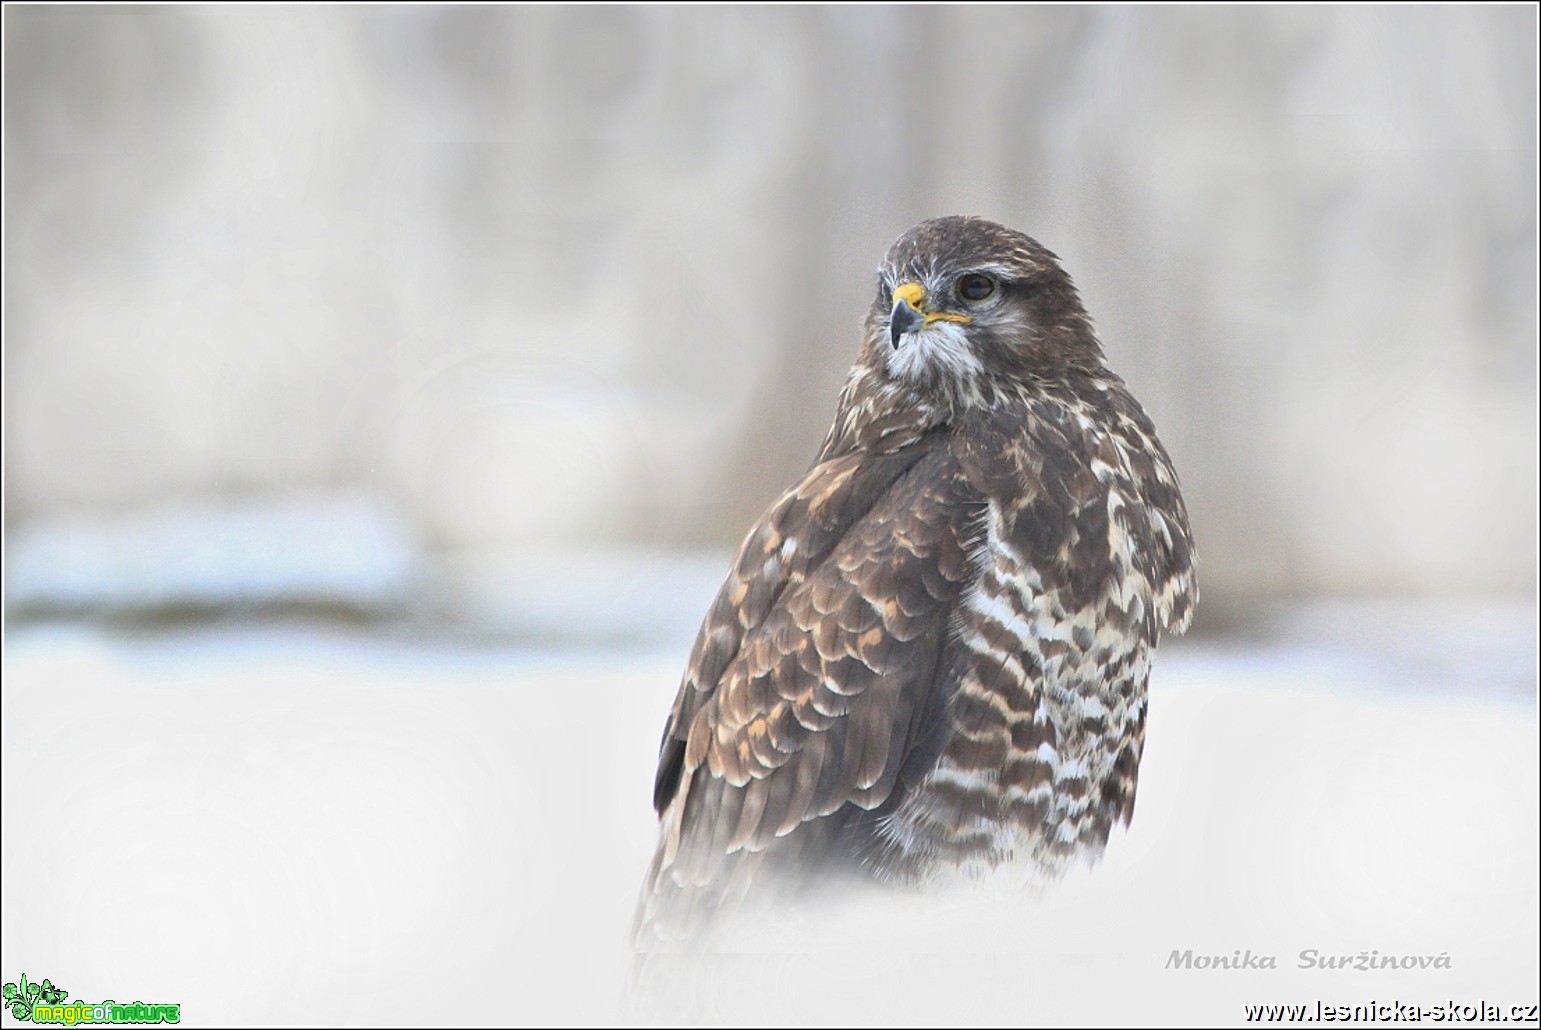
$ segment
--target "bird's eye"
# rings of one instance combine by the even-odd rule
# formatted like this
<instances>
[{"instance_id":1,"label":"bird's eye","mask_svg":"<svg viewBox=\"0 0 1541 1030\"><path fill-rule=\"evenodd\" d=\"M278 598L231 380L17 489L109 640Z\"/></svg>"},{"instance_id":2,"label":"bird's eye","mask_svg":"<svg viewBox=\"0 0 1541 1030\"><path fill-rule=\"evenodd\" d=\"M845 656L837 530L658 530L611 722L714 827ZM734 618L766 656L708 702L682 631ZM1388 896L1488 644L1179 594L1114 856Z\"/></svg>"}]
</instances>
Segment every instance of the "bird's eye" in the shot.
<instances>
[{"instance_id":1,"label":"bird's eye","mask_svg":"<svg viewBox=\"0 0 1541 1030\"><path fill-rule=\"evenodd\" d=\"M955 286L958 296L965 301L973 303L984 301L993 295L996 289L996 283L994 279L987 275L980 273L970 273L959 277Z\"/></svg>"}]
</instances>

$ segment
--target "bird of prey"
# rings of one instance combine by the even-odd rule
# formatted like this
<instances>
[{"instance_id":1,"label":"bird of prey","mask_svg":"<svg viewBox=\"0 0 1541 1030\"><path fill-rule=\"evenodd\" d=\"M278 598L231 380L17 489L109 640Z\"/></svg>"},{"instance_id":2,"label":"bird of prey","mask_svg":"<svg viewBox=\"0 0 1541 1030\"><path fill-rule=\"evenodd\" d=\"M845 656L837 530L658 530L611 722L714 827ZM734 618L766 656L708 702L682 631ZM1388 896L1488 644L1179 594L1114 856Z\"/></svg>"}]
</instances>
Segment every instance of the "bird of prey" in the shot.
<instances>
[{"instance_id":1,"label":"bird of prey","mask_svg":"<svg viewBox=\"0 0 1541 1030\"><path fill-rule=\"evenodd\" d=\"M926 221L900 236L882 261L856 364L840 394L834 421L812 467L756 522L704 620L663 733L654 790L661 835L639 905L638 939L682 937L772 873L807 878L839 873L920 881L1020 862L1046 882L1076 858L1100 855L1113 825L1131 821L1145 726L1148 681L1159 636L1187 629L1197 598L1192 540L1176 474L1145 412L1108 367L1076 289L1054 254L1024 234L980 218L955 216Z\"/></svg>"}]
</instances>

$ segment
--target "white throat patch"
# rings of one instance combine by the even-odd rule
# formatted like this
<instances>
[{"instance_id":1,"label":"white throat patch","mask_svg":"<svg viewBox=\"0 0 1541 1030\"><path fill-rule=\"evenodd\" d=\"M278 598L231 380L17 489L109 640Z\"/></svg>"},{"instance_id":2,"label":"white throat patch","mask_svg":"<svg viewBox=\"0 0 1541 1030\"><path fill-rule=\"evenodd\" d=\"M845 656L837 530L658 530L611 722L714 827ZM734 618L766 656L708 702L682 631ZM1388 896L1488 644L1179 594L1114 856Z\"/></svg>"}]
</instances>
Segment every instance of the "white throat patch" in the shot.
<instances>
[{"instance_id":1,"label":"white throat patch","mask_svg":"<svg viewBox=\"0 0 1541 1030\"><path fill-rule=\"evenodd\" d=\"M936 372L965 382L982 372L982 366L969 344L964 328L957 323L938 321L930 326L914 330L903 335L897 348L890 348L886 358L889 372L897 378L915 380Z\"/></svg>"}]
</instances>

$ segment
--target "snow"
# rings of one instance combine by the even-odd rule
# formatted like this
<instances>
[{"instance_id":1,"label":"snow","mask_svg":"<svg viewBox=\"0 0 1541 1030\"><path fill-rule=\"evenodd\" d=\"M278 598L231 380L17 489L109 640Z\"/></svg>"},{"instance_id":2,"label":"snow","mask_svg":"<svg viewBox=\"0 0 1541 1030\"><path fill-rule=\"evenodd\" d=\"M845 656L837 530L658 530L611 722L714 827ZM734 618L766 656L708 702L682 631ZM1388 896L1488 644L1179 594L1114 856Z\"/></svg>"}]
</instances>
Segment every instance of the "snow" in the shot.
<instances>
[{"instance_id":1,"label":"snow","mask_svg":"<svg viewBox=\"0 0 1541 1030\"><path fill-rule=\"evenodd\" d=\"M3 695L3 970L52 979L79 997L183 1003L186 1024L610 1022L622 1016L731 1021L1240 1023L1242 1003L1382 1001L1528 1003L1536 999L1538 777L1532 606L1469 606L1466 627L1449 612L1394 606L1311 606L1275 612L1269 639L1215 639L1164 645L1156 670L1135 826L1115 836L1104 860L1039 896L1000 882L919 897L889 890L851 894L769 916L754 936L701 961L682 985L627 1003L627 928L656 830L648 803L657 738L691 639L684 629L628 647L533 649L270 623L134 634L76 625L13 624L6 641ZM1449 969L1299 969L1305 950L1335 955L1449 956ZM1274 956L1278 969L1167 969L1173 951ZM1474 655L1466 672L1407 657L1432 624Z\"/></svg>"}]
</instances>

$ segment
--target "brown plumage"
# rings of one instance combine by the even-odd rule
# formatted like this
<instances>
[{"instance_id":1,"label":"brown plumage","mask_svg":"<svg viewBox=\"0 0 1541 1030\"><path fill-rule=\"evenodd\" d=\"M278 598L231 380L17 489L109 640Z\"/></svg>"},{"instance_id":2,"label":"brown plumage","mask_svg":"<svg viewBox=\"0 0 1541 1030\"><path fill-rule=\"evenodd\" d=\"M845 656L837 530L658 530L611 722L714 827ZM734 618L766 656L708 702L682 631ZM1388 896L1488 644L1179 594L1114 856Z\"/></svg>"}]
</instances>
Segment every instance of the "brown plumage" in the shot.
<instances>
[{"instance_id":1,"label":"brown plumage","mask_svg":"<svg viewBox=\"0 0 1541 1030\"><path fill-rule=\"evenodd\" d=\"M896 240L883 262L859 357L840 396L834 423L812 467L754 526L700 630L663 736L654 793L662 834L639 909L639 941L681 936L772 871L822 877L842 866L861 875L926 879L954 869L976 872L1013 860L1052 878L1075 856L1100 854L1113 824L1130 822L1143 740L1147 681L1159 634L1185 630L1197 597L1190 532L1177 478L1146 414L1108 368L1072 282L1049 251L1018 232L978 218L949 217L923 223Z\"/></svg>"}]
</instances>

